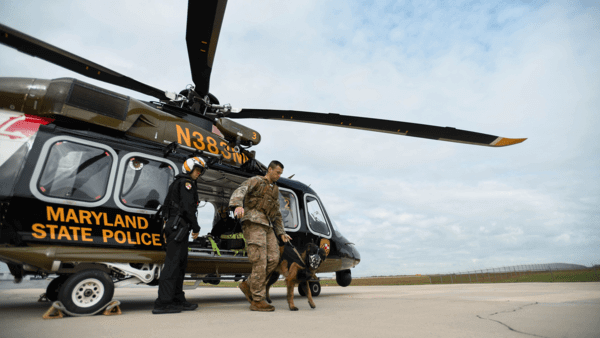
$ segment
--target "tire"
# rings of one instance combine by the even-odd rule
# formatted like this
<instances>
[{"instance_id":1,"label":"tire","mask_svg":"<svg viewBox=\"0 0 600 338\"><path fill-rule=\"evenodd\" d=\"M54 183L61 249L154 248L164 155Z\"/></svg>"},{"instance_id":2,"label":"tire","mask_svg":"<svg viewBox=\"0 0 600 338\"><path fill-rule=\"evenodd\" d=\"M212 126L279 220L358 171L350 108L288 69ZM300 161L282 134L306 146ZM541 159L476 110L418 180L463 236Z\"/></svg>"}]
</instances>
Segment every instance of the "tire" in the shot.
<instances>
[{"instance_id":1,"label":"tire","mask_svg":"<svg viewBox=\"0 0 600 338\"><path fill-rule=\"evenodd\" d=\"M352 280L351 272L352 271L348 269L348 270L337 271L336 274L336 281L340 286L344 287L349 286Z\"/></svg>"},{"instance_id":2,"label":"tire","mask_svg":"<svg viewBox=\"0 0 600 338\"><path fill-rule=\"evenodd\" d=\"M311 293L312 296L315 297L320 295L321 290L321 286L319 282L309 282L309 286Z\"/></svg>"},{"instance_id":3,"label":"tire","mask_svg":"<svg viewBox=\"0 0 600 338\"><path fill-rule=\"evenodd\" d=\"M307 295L305 283L299 283L298 288L299 295L303 297Z\"/></svg>"},{"instance_id":4,"label":"tire","mask_svg":"<svg viewBox=\"0 0 600 338\"><path fill-rule=\"evenodd\" d=\"M110 276L105 272L98 270L85 270L72 275L68 278L60 289L58 299L65 307L69 311L76 314L88 314L93 313L102 308L111 301L114 293L114 284Z\"/></svg>"},{"instance_id":5,"label":"tire","mask_svg":"<svg viewBox=\"0 0 600 338\"><path fill-rule=\"evenodd\" d=\"M59 291L61 287L67 279L68 279L69 275L59 275L59 276L51 281L50 282L47 287L46 292L46 298L52 302L53 302L59 299L58 298Z\"/></svg>"}]
</instances>

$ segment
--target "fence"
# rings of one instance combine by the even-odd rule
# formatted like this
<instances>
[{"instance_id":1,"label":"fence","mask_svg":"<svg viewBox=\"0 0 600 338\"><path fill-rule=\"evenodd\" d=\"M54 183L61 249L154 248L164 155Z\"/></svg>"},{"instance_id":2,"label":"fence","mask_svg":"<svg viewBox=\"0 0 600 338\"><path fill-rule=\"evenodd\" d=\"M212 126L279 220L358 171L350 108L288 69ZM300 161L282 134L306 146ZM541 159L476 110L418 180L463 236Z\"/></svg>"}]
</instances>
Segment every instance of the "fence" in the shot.
<instances>
[{"instance_id":1,"label":"fence","mask_svg":"<svg viewBox=\"0 0 600 338\"><path fill-rule=\"evenodd\" d=\"M429 275L430 283L435 284L466 283L480 283L510 281L523 279L523 276L537 276L537 278L529 277L528 279L542 282L547 281L555 281L564 279L565 271L585 270L590 272L583 276L579 276L576 278L583 278L583 281L600 281L600 273L595 265L591 268L580 265L560 263L553 263L551 264L537 264L519 265L495 268L436 275Z\"/></svg>"}]
</instances>

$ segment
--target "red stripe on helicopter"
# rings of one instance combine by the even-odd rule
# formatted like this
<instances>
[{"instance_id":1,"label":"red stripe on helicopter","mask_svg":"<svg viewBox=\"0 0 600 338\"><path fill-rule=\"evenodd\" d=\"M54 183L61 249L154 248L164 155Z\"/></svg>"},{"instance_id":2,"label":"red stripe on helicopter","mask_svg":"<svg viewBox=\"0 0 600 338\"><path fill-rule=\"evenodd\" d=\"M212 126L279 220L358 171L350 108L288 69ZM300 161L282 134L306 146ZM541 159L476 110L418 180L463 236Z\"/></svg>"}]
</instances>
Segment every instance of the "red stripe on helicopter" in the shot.
<instances>
[{"instance_id":1,"label":"red stripe on helicopter","mask_svg":"<svg viewBox=\"0 0 600 338\"><path fill-rule=\"evenodd\" d=\"M16 116L11 116L6 119L0 119L0 137L3 136L7 137L13 140L15 139L28 138L36 133L39 129L39 125L46 125L54 121L55 119L25 114L20 114Z\"/></svg>"}]
</instances>

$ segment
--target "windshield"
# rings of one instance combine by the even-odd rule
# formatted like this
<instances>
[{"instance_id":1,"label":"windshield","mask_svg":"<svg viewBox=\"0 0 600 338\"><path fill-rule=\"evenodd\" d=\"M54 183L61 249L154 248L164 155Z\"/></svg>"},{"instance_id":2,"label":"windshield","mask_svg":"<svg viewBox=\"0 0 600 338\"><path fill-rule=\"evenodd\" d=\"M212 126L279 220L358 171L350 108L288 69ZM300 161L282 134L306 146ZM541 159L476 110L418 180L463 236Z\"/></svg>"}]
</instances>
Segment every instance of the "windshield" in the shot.
<instances>
[{"instance_id":1,"label":"windshield","mask_svg":"<svg viewBox=\"0 0 600 338\"><path fill-rule=\"evenodd\" d=\"M11 196L15 185L33 143L35 136L31 136L26 142L17 144L13 142L0 141L0 149L5 150L7 147L18 146L15 151L11 151L10 157L7 158L0 166L0 196ZM5 158L2 155L0 158ZM2 151L2 152L4 156L4 151Z\"/></svg>"},{"instance_id":2,"label":"windshield","mask_svg":"<svg viewBox=\"0 0 600 338\"><path fill-rule=\"evenodd\" d=\"M0 196L11 196L13 190L38 131L40 125L45 125L53 121L52 119L19 113L3 109L0 109Z\"/></svg>"},{"instance_id":3,"label":"windshield","mask_svg":"<svg viewBox=\"0 0 600 338\"><path fill-rule=\"evenodd\" d=\"M320 234L326 236L330 236L331 232L327 224L327 221L322 207L319 202L315 197L311 196L306 196L307 217L309 228L315 233Z\"/></svg>"}]
</instances>

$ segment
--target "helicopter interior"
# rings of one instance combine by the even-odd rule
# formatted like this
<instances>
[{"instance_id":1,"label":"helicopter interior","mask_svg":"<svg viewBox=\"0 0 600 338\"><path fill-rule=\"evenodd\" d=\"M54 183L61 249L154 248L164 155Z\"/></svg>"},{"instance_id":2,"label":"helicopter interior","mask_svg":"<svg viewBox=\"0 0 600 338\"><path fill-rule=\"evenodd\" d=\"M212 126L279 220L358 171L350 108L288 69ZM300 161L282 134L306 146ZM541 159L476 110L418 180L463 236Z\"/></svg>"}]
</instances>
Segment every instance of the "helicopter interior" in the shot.
<instances>
[{"instance_id":1,"label":"helicopter interior","mask_svg":"<svg viewBox=\"0 0 600 338\"><path fill-rule=\"evenodd\" d=\"M230 198L233 193L246 178L235 175L222 171L209 169L197 179L198 193L200 198L199 215L199 223L202 228L210 224L208 233L190 244L191 250L207 248L211 250L209 235L219 249L227 250L232 249L241 249L245 244L233 235L241 233L241 223L233 217L233 213L228 208ZM286 231L298 230L300 224L298 202L296 195L293 191L285 188L280 188L279 201L283 224ZM229 252L220 250L221 254ZM212 221L209 215L213 214ZM233 251L234 255L239 253Z\"/></svg>"}]
</instances>

